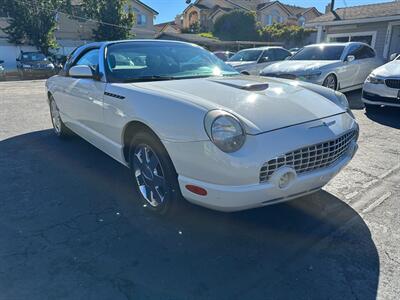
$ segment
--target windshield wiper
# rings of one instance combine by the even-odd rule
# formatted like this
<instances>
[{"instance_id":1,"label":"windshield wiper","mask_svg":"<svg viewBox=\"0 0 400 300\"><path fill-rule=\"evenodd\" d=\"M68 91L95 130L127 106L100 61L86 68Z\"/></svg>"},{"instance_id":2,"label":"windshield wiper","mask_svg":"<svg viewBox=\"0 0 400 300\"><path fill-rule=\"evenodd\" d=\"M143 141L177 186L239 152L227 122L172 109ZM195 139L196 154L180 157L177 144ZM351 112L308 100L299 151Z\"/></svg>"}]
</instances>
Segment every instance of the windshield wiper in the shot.
<instances>
[{"instance_id":1,"label":"windshield wiper","mask_svg":"<svg viewBox=\"0 0 400 300\"><path fill-rule=\"evenodd\" d=\"M163 81L176 79L177 78L170 76L166 76L153 75L149 76L144 76L136 78L127 79L123 81L125 83L134 82L138 82L155 81Z\"/></svg>"}]
</instances>

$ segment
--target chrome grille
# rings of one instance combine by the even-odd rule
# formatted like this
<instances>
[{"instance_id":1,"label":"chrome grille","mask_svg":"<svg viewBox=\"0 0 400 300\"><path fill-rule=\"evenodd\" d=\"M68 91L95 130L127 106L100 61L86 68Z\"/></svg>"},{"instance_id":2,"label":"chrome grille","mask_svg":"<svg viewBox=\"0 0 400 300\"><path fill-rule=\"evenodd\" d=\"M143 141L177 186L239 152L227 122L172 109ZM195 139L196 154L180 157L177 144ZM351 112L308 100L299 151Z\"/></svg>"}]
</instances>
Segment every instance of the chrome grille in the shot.
<instances>
[{"instance_id":1,"label":"chrome grille","mask_svg":"<svg viewBox=\"0 0 400 300\"><path fill-rule=\"evenodd\" d=\"M356 136L356 131L352 131L343 135L336 139L306 147L287 153L270 160L262 166L260 173L260 182L262 183L268 181L274 172L281 167L286 166L294 168L298 174L309 172L313 170L324 168L330 166L341 158L348 150L351 142Z\"/></svg>"},{"instance_id":2,"label":"chrome grille","mask_svg":"<svg viewBox=\"0 0 400 300\"><path fill-rule=\"evenodd\" d=\"M386 85L391 88L400 89L400 79L386 79L385 82Z\"/></svg>"}]
</instances>

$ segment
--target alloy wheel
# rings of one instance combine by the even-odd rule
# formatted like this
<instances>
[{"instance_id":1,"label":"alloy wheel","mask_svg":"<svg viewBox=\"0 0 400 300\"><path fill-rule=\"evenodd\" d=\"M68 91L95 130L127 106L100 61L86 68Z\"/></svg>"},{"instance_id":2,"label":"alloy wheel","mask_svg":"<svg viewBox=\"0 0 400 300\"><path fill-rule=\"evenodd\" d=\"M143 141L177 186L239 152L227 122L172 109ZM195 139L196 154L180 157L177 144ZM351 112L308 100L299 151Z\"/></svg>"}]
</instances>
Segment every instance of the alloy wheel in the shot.
<instances>
[{"instance_id":1,"label":"alloy wheel","mask_svg":"<svg viewBox=\"0 0 400 300\"><path fill-rule=\"evenodd\" d=\"M53 126L56 133L57 134L59 135L61 133L62 127L61 119L59 111L57 106L54 100L52 101L51 102L50 109Z\"/></svg>"},{"instance_id":2,"label":"alloy wheel","mask_svg":"<svg viewBox=\"0 0 400 300\"><path fill-rule=\"evenodd\" d=\"M142 144L136 147L133 158L134 173L140 192L143 197L151 206L156 207L163 203L166 198L167 184L160 161L155 152L148 145Z\"/></svg>"},{"instance_id":3,"label":"alloy wheel","mask_svg":"<svg viewBox=\"0 0 400 300\"><path fill-rule=\"evenodd\" d=\"M326 87L331 89L336 90L337 85L336 80L336 79L333 75L329 75L325 80L323 84Z\"/></svg>"}]
</instances>

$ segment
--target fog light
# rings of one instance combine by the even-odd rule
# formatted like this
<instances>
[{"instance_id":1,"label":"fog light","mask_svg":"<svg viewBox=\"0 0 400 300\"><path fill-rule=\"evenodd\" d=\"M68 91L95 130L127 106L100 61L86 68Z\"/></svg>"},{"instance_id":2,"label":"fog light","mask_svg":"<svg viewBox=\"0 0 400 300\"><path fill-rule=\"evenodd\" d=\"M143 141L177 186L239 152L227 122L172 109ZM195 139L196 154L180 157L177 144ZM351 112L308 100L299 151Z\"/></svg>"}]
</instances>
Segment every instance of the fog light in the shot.
<instances>
[{"instance_id":1,"label":"fog light","mask_svg":"<svg viewBox=\"0 0 400 300\"><path fill-rule=\"evenodd\" d=\"M280 187L278 188L284 189L288 187L290 183L294 178L294 174L291 172L286 172L280 177L278 186Z\"/></svg>"},{"instance_id":2,"label":"fog light","mask_svg":"<svg viewBox=\"0 0 400 300\"><path fill-rule=\"evenodd\" d=\"M295 180L297 176L297 175L294 169L288 166L284 166L275 171L271 177L271 181L275 184L276 187L283 190L289 188Z\"/></svg>"}]
</instances>

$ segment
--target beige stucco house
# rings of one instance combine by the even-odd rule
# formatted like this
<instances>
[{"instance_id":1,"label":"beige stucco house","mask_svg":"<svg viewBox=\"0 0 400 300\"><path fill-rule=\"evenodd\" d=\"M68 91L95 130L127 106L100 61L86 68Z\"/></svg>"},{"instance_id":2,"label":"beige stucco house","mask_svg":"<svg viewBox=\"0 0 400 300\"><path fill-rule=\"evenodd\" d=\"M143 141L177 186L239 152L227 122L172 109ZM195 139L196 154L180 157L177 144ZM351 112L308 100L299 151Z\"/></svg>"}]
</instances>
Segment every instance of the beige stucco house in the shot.
<instances>
[{"instance_id":1,"label":"beige stucco house","mask_svg":"<svg viewBox=\"0 0 400 300\"><path fill-rule=\"evenodd\" d=\"M256 12L257 20L264 26L273 24L274 23L281 23L296 24L302 26L307 22L321 15L321 13L314 7L309 7L307 8L289 5L283 3L279 1L259 0L197 0L188 6L181 15L183 28L188 28L194 23L199 22L200 26L204 30L211 30L216 20L224 14L232 10L236 9Z\"/></svg>"}]
</instances>

